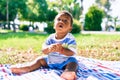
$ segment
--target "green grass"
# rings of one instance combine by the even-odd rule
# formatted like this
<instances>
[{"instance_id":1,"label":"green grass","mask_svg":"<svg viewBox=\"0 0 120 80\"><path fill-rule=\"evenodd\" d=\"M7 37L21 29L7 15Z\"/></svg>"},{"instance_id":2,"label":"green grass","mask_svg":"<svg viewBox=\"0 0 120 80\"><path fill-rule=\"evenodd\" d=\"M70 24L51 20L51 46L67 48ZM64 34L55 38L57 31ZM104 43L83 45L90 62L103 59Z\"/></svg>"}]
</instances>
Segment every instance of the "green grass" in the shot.
<instances>
[{"instance_id":1,"label":"green grass","mask_svg":"<svg viewBox=\"0 0 120 80\"><path fill-rule=\"evenodd\" d=\"M120 35L117 35L113 34L115 35L96 34L89 35L91 34L87 35L80 35L82 36L78 35L74 35L76 36L76 38L78 45L78 52L80 56L82 56L94 58L104 60L113 60L111 61L116 60L120 60L119 55L120 57L120 37L119 37Z\"/></svg>"},{"instance_id":2,"label":"green grass","mask_svg":"<svg viewBox=\"0 0 120 80\"><path fill-rule=\"evenodd\" d=\"M42 45L42 44L46 39L49 36L46 34L32 33L24 32L20 32L14 33L11 32L7 33L0 33L0 62L1 64L6 63L11 63L13 64L19 62L23 60L23 58L26 59L30 54L41 55L42 53L40 52ZM75 38L76 38L78 50L78 54L76 55L81 56L88 57L103 60L120 60L119 55L120 57L120 35L115 35L95 34L85 34L87 35L79 34L74 34ZM27 57L23 57L27 55L25 54L29 54L28 55ZM22 54L22 57L19 55ZM20 59L22 60L17 60ZM20 56L17 56L18 55Z\"/></svg>"},{"instance_id":3,"label":"green grass","mask_svg":"<svg viewBox=\"0 0 120 80\"><path fill-rule=\"evenodd\" d=\"M30 48L34 49L35 53L36 52L40 51L41 47L41 43L43 43L45 39L48 35L41 34L35 33L31 33L23 32L25 33L22 32L20 33L4 33L0 34L0 44L1 42L0 47L2 49L6 49L11 48L19 50L26 50Z\"/></svg>"}]
</instances>

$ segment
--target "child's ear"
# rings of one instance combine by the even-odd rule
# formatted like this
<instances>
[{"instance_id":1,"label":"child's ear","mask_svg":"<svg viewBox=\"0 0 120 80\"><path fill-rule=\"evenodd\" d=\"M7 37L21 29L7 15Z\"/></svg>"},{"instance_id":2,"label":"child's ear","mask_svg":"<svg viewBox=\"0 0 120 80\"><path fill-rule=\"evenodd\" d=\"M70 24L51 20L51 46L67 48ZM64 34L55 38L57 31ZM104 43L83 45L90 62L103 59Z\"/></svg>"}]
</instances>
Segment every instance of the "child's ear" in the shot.
<instances>
[{"instance_id":1,"label":"child's ear","mask_svg":"<svg viewBox=\"0 0 120 80\"><path fill-rule=\"evenodd\" d=\"M71 32L73 28L74 27L70 26L69 32Z\"/></svg>"},{"instance_id":2,"label":"child's ear","mask_svg":"<svg viewBox=\"0 0 120 80\"><path fill-rule=\"evenodd\" d=\"M55 22L54 20L53 29L55 29Z\"/></svg>"}]
</instances>

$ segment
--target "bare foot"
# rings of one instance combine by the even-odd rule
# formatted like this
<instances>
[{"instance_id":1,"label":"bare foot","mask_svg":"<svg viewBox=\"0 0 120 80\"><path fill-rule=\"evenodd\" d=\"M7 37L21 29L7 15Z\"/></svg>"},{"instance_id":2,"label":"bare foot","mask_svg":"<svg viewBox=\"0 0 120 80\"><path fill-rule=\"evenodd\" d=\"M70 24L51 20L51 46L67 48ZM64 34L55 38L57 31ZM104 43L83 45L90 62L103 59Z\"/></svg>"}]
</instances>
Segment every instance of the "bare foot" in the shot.
<instances>
[{"instance_id":1,"label":"bare foot","mask_svg":"<svg viewBox=\"0 0 120 80\"><path fill-rule=\"evenodd\" d=\"M73 71L65 71L67 72L64 72L61 74L61 78L63 78L63 80L76 80L76 73Z\"/></svg>"}]
</instances>

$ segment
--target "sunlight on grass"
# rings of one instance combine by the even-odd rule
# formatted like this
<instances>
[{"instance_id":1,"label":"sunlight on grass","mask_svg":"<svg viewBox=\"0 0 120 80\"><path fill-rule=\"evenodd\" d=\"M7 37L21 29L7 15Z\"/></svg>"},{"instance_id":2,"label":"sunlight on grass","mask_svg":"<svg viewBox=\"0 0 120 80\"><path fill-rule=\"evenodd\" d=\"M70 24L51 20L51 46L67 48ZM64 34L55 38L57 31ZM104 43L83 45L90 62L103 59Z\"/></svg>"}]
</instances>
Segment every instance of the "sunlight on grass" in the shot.
<instances>
[{"instance_id":1,"label":"sunlight on grass","mask_svg":"<svg viewBox=\"0 0 120 80\"><path fill-rule=\"evenodd\" d=\"M31 33L23 32L19 32L21 33L0 33L0 63L9 63L9 62L13 64L17 62L26 61L28 59L33 59L38 55L42 55L41 50L42 45L44 41L45 41L48 36L47 34ZM84 35L78 34L74 34L75 37L77 42L78 54L76 55L81 56L97 59L104 60L112 60L112 61L116 60L120 60L119 55L120 57L120 39L119 35L113 35L95 34L88 34ZM35 57L33 56L36 55Z\"/></svg>"},{"instance_id":2,"label":"sunlight on grass","mask_svg":"<svg viewBox=\"0 0 120 80\"><path fill-rule=\"evenodd\" d=\"M45 36L40 34L41 35L37 34L28 34L30 33L25 34L21 33L23 34L13 34L15 33L11 34L12 33L8 34L4 34L4 36L1 35L2 37L0 40L1 43L0 46L2 49L10 48L14 48L20 50L25 50L31 48L35 50L36 51L40 51L42 44L44 41L46 37L46 34Z\"/></svg>"},{"instance_id":3,"label":"sunlight on grass","mask_svg":"<svg viewBox=\"0 0 120 80\"><path fill-rule=\"evenodd\" d=\"M104 60L120 60L119 56L118 55L120 52L120 40L119 35L107 35L101 34L97 35L93 34L95 35L83 35L79 36L79 35L77 36L76 34L76 38L78 46L78 55L86 57L94 58Z\"/></svg>"}]
</instances>

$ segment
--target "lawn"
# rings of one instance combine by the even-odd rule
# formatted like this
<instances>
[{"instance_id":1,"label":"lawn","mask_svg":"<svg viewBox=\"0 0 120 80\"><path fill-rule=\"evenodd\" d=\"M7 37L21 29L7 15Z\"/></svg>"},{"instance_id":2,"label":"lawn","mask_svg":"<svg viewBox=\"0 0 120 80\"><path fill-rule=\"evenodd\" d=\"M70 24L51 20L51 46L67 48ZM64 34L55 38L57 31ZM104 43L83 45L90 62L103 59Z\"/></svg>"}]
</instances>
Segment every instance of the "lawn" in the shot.
<instances>
[{"instance_id":1,"label":"lawn","mask_svg":"<svg viewBox=\"0 0 120 80\"><path fill-rule=\"evenodd\" d=\"M21 63L34 60L36 57L44 55L41 52L41 48L43 43L48 36L48 34L32 33L24 32L20 32L14 33L11 32L7 33L0 33L0 64L10 64ZM107 34L74 34L75 37L77 42L78 54L76 55L81 56L88 57L96 59L105 60L112 60L110 61L118 60L116 61L120 60L119 55L120 57L120 35L114 35L116 34L111 35Z\"/></svg>"}]
</instances>

